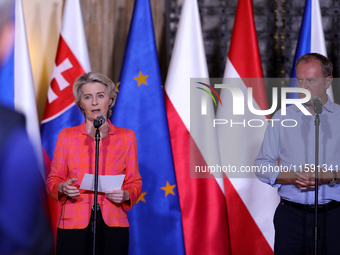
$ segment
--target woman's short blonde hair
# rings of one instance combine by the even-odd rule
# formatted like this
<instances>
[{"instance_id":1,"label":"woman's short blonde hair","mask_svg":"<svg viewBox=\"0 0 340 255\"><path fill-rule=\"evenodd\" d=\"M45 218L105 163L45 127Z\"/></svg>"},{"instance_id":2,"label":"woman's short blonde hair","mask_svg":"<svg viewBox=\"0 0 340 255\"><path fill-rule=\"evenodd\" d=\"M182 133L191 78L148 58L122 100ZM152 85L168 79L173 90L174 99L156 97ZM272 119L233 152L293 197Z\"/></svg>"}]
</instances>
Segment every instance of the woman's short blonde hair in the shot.
<instances>
[{"instance_id":1,"label":"woman's short blonde hair","mask_svg":"<svg viewBox=\"0 0 340 255\"><path fill-rule=\"evenodd\" d=\"M74 83L73 88L73 95L74 93L75 102L78 107L82 112L86 119L85 112L82 108L81 109L80 103L82 95L82 89L83 85L90 83L100 83L104 85L106 89L107 93L107 94L112 101L111 105L109 107L107 114L107 118L110 118L112 114L112 109L115 103L117 96L117 94L115 88L115 84L109 78L104 75L100 73L90 72L82 74L78 77Z\"/></svg>"}]
</instances>

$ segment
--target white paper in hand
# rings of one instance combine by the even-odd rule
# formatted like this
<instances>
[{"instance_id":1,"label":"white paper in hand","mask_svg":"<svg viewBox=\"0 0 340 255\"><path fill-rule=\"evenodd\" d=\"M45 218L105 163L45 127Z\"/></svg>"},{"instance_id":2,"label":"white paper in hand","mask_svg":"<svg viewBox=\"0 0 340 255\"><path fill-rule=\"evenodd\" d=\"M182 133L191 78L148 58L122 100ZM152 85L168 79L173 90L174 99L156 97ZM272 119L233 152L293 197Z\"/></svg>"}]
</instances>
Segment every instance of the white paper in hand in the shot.
<instances>
[{"instance_id":1,"label":"white paper in hand","mask_svg":"<svg viewBox=\"0 0 340 255\"><path fill-rule=\"evenodd\" d=\"M117 190L121 189L125 176L126 175L99 175L98 178L98 192L105 192L109 190ZM85 173L84 177L80 186L80 189L94 191L94 176L93 174L89 174Z\"/></svg>"}]
</instances>

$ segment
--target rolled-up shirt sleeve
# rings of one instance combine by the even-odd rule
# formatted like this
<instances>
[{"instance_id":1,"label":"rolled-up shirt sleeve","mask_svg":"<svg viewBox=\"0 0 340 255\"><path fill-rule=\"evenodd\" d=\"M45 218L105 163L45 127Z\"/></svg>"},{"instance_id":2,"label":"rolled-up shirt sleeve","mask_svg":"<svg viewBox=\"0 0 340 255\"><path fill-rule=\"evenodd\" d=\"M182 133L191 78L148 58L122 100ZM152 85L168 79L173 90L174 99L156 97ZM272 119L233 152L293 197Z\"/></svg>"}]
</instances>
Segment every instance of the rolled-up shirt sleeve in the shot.
<instances>
[{"instance_id":1,"label":"rolled-up shirt sleeve","mask_svg":"<svg viewBox=\"0 0 340 255\"><path fill-rule=\"evenodd\" d=\"M256 159L255 160L254 165L257 166L258 170L255 175L263 182L275 187L279 188L282 184L275 184L278 175L280 172L280 168L277 163L279 159L280 151L280 142L279 125L274 125L273 122L269 122L264 137L263 142L260 149ZM280 119L278 113L274 115L273 119Z\"/></svg>"}]
</instances>

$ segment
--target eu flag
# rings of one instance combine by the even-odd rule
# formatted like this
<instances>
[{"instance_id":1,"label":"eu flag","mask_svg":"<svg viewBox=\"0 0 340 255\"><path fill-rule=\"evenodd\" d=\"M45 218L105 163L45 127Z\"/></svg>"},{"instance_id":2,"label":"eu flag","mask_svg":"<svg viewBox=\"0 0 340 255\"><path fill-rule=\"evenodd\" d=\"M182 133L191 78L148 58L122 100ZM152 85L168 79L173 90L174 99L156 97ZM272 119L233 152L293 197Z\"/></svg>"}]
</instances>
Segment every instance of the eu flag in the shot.
<instances>
[{"instance_id":1,"label":"eu flag","mask_svg":"<svg viewBox=\"0 0 340 255\"><path fill-rule=\"evenodd\" d=\"M128 214L130 225L130 241L129 254L184 254L184 245L181 216L173 162L164 99L164 92L162 86L155 42L150 4L149 0L136 0L122 66L117 100L113 110L112 123L117 126L131 129L135 132L137 139L139 169L143 182L142 193L137 202Z\"/></svg>"}]
</instances>

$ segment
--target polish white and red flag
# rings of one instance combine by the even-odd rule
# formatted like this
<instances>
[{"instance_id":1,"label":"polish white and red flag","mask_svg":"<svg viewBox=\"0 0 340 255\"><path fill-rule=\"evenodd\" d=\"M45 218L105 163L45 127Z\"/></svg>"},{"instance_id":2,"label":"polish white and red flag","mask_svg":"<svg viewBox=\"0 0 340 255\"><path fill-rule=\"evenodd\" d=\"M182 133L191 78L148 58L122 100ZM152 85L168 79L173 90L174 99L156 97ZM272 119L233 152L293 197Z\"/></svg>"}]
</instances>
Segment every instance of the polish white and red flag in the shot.
<instances>
[{"instance_id":1,"label":"polish white and red flag","mask_svg":"<svg viewBox=\"0 0 340 255\"><path fill-rule=\"evenodd\" d=\"M61 30L52 77L48 91L46 103L42 121L41 130L42 141L46 173L46 177L49 172L57 137L62 129L80 124L84 121L84 117L81 112L75 104L73 93L73 84L76 78L82 74L91 70L84 28L83 24L80 4L79 0L66 0L65 4ZM57 225L61 210L61 204L49 197L49 209L52 227L54 234L56 234Z\"/></svg>"},{"instance_id":2,"label":"polish white and red flag","mask_svg":"<svg viewBox=\"0 0 340 255\"><path fill-rule=\"evenodd\" d=\"M235 178L224 178L225 193L229 226L231 249L233 255L254 254L273 254L274 236L273 218L274 212L279 200L276 189L259 181L254 175L247 175L246 178L239 176ZM239 0L237 8L229 51L224 76L227 80L236 84L246 99L248 88L252 87L253 92L251 100L255 109L267 110L268 106L263 76L261 61L257 39L253 11L253 0ZM237 171L243 167L252 166L262 143L267 121L266 116L253 114L248 108L246 102L243 115L233 115L233 98L230 90L222 88L220 96L223 104L218 106L216 118L228 121L228 124L217 125L219 146L221 161L222 166L233 166ZM264 123L262 127L254 127L248 124L251 119L256 119L257 123ZM248 78L259 78L257 79L246 79Z\"/></svg>"},{"instance_id":3,"label":"polish white and red flag","mask_svg":"<svg viewBox=\"0 0 340 255\"><path fill-rule=\"evenodd\" d=\"M181 209L185 248L186 254L229 254L229 241L228 226L224 193L223 179L213 175L197 176L191 175L194 166L206 167L219 163L217 136L211 125L214 115L212 100L207 100L206 115L201 115L201 99L205 92L197 87L210 91L206 86L198 83L191 84L191 78L203 78L198 80L208 83L208 72L204 47L197 0L185 0L183 6L165 85L166 99L166 107L173 155Z\"/></svg>"}]
</instances>

